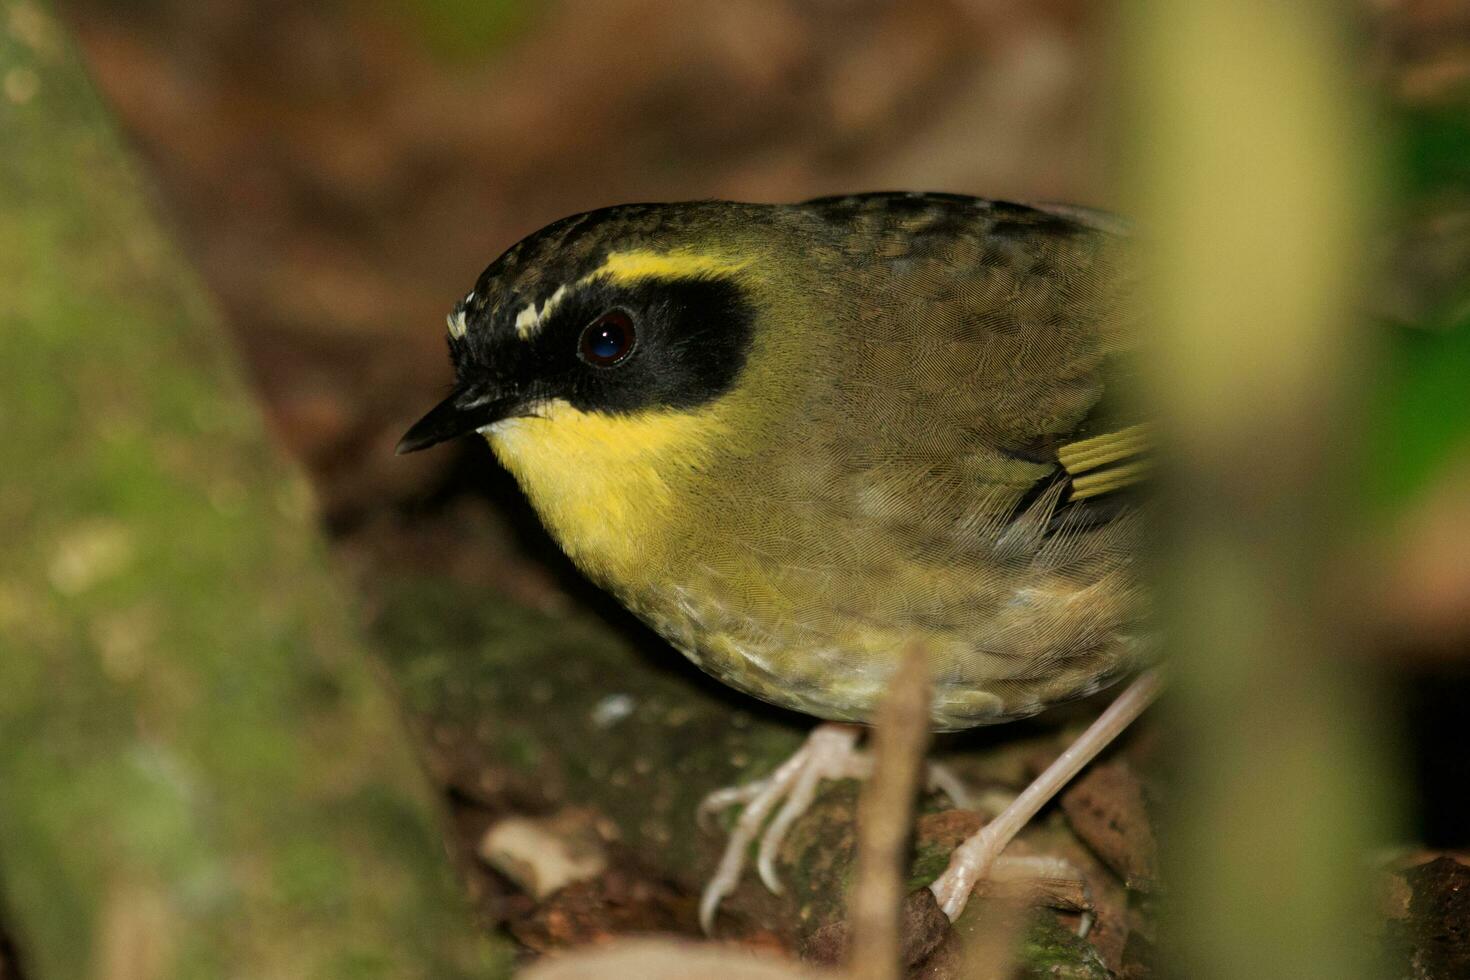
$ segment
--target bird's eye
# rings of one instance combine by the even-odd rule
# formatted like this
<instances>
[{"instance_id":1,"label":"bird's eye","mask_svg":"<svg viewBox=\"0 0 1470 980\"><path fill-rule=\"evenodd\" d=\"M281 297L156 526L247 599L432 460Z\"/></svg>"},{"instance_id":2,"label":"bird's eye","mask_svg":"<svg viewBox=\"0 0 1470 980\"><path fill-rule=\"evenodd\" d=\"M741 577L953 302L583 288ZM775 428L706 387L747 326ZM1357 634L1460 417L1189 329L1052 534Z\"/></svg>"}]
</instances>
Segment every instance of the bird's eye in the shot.
<instances>
[{"instance_id":1,"label":"bird's eye","mask_svg":"<svg viewBox=\"0 0 1470 980\"><path fill-rule=\"evenodd\" d=\"M613 310L602 314L584 328L579 341L579 352L582 359L588 363L598 367L611 367L625 359L634 347L636 336L633 321L629 314L621 310Z\"/></svg>"}]
</instances>

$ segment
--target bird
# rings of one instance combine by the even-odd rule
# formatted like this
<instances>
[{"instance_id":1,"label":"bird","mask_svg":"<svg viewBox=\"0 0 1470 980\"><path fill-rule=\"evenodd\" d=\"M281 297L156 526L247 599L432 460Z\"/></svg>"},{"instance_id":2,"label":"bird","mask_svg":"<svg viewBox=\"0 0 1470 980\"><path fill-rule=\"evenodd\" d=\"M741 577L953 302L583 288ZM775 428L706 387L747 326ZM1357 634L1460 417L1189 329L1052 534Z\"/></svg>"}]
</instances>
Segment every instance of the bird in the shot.
<instances>
[{"instance_id":1,"label":"bird","mask_svg":"<svg viewBox=\"0 0 1470 980\"><path fill-rule=\"evenodd\" d=\"M1010 860L1001 851L1031 816L1155 698L1160 686L1146 587L1139 572L1154 433L1131 393L1140 344L1139 273L1128 223L1106 212L1070 205L1024 204L957 194L898 191L840 195L787 204L700 201L616 205L563 218L520 240L492 262L446 318L454 389L405 433L397 451L411 453L462 435L481 434L571 562L699 667L735 689L820 720L798 753L764 779L711 793L701 811L744 805L699 908L707 932L758 836L760 877L779 891L775 862L781 839L825 779L864 774L858 740L908 643L921 644L932 681L931 728L948 732L1024 718L1131 677L1135 680L1092 727L1007 808L958 849L932 891L953 920L975 884ZM936 768L933 782L959 796L953 781Z\"/></svg>"}]
</instances>

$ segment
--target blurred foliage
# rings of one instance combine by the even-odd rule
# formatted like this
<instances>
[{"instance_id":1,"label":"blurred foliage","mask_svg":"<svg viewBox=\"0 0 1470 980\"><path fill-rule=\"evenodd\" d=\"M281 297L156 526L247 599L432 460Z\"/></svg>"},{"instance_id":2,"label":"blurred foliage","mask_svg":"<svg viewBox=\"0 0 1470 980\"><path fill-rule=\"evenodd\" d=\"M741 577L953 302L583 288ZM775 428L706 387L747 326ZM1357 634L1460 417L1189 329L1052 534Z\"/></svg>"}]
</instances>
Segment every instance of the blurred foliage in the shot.
<instances>
[{"instance_id":1,"label":"blurred foliage","mask_svg":"<svg viewBox=\"0 0 1470 980\"><path fill-rule=\"evenodd\" d=\"M1446 266L1435 275L1416 270L1424 278L1409 285L1413 303L1405 328L1384 331L1381 364L1367 418L1369 423L1366 484L1371 505L1391 514L1409 505L1456 459L1470 450L1470 243L1456 240L1453 231L1439 250L1460 252L1442 260ZM1427 106L1387 107L1392 189L1397 195L1396 235L1407 236L1415 223L1432 222L1454 209L1470 213L1470 94ZM1470 234L1470 221L1464 221L1458 237Z\"/></svg>"},{"instance_id":2,"label":"blurred foliage","mask_svg":"<svg viewBox=\"0 0 1470 980\"><path fill-rule=\"evenodd\" d=\"M1400 107L1392 111L1394 136L1397 147L1397 175L1400 192L1409 197L1439 192L1451 187L1470 189L1470 92L1463 101L1427 106Z\"/></svg>"},{"instance_id":3,"label":"blurred foliage","mask_svg":"<svg viewBox=\"0 0 1470 980\"><path fill-rule=\"evenodd\" d=\"M1368 489L1371 503L1380 510L1394 512L1413 502L1453 461L1470 449L1470 311L1461 310L1455 319L1429 325L1435 329L1393 331L1387 347L1376 401L1370 413Z\"/></svg>"},{"instance_id":4,"label":"blurred foliage","mask_svg":"<svg viewBox=\"0 0 1470 980\"><path fill-rule=\"evenodd\" d=\"M549 3L545 0L381 0L394 15L408 19L433 53L459 61L480 62L519 38L534 22L536 17Z\"/></svg>"}]
</instances>

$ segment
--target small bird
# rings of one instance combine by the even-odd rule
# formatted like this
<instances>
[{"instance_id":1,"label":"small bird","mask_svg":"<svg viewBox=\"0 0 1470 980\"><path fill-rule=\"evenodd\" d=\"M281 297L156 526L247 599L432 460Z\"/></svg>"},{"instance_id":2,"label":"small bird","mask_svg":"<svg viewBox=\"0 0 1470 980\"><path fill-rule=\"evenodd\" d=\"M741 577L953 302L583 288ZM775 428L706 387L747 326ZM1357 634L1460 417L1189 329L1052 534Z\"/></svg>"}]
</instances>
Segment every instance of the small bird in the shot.
<instances>
[{"instance_id":1,"label":"small bird","mask_svg":"<svg viewBox=\"0 0 1470 980\"><path fill-rule=\"evenodd\" d=\"M811 800L819 780L863 773L855 742L908 643L922 644L933 680L932 728L942 731L1006 722L1091 693L1149 665L1155 644L1136 564L1143 521L1134 491L1147 471L1151 433L1126 396L1138 338L1134 268L1124 223L1102 212L1067 206L1031 206L950 194L894 192L830 197L787 206L713 201L615 206L565 218L525 238L494 261L447 318L455 390L404 435L398 452L416 451L462 434L481 433L572 561L705 671L747 694L824 719L798 754L765 780L711 794L707 806L746 806L700 908L708 930L721 899L738 881L748 847L766 825L757 860L763 879L779 891L774 859L785 831ZM953 919L975 883L999 864L1003 847L1048 798L1150 702L1159 683L1149 670L1021 798L959 849L933 891Z\"/></svg>"}]
</instances>

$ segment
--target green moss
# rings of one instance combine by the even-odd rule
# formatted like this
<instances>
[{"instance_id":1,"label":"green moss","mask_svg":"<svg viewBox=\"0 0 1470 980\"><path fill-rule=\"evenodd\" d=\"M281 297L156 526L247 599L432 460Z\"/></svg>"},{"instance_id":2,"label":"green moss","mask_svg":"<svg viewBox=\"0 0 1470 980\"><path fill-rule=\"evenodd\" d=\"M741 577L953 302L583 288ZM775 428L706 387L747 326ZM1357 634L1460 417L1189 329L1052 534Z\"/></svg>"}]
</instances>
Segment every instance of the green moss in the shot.
<instances>
[{"instance_id":1,"label":"green moss","mask_svg":"<svg viewBox=\"0 0 1470 980\"><path fill-rule=\"evenodd\" d=\"M1470 87L1466 87L1456 99L1447 99L1437 105L1417 106L1397 105L1390 108L1388 115L1394 130L1392 145L1400 193L1407 197L1429 194L1447 187L1464 188L1470 185L1470 114L1466 111L1470 102Z\"/></svg>"},{"instance_id":2,"label":"green moss","mask_svg":"<svg viewBox=\"0 0 1470 980\"><path fill-rule=\"evenodd\" d=\"M915 847L915 852L911 862L905 890L911 892L929 885L941 875L948 865L953 848L947 845L931 841L918 841Z\"/></svg>"},{"instance_id":3,"label":"green moss","mask_svg":"<svg viewBox=\"0 0 1470 980\"><path fill-rule=\"evenodd\" d=\"M616 823L624 837L662 871L692 888L701 882L716 852L694 824L697 803L712 789L753 778L773 768L800 745L806 730L797 719L760 711L737 695L696 679L674 652L659 644L641 652L616 632L588 615L547 616L477 593L449 581L401 580L386 584L375 632L407 702L437 744L454 744L457 758L497 772L496 786L509 779L513 798L595 806Z\"/></svg>"},{"instance_id":4,"label":"green moss","mask_svg":"<svg viewBox=\"0 0 1470 980\"><path fill-rule=\"evenodd\" d=\"M1372 502L1380 509L1395 513L1414 500L1451 466L1470 452L1470 367L1470 284L1464 285L1465 295L1454 298L1459 310L1445 312L1440 322L1421 325L1428 329L1392 331L1386 338L1384 354L1387 369L1372 388L1373 410L1369 415L1366 481Z\"/></svg>"},{"instance_id":5,"label":"green moss","mask_svg":"<svg viewBox=\"0 0 1470 980\"><path fill-rule=\"evenodd\" d=\"M36 76L34 96L0 103L0 396L7 427L0 472L0 767L0 885L10 930L36 976L91 976L108 955L103 937L157 952L149 974L161 976L492 976L506 973L505 953L475 932L445 860L434 805L392 704L378 689L308 513L283 505L300 485L267 440L229 344L191 273L162 233L78 62L65 45L32 48L13 31L0 29L0 66ZM14 24L20 3L0 0L0 24ZM46 16L30 1L23 16Z\"/></svg>"},{"instance_id":6,"label":"green moss","mask_svg":"<svg viewBox=\"0 0 1470 980\"><path fill-rule=\"evenodd\" d=\"M1039 910L1029 921L1017 955L1020 976L1027 978L1047 978L1051 980L1111 980L1112 974L1103 963L1094 948L1061 923L1054 914Z\"/></svg>"},{"instance_id":7,"label":"green moss","mask_svg":"<svg viewBox=\"0 0 1470 980\"><path fill-rule=\"evenodd\" d=\"M826 923L843 917L854 880L856 848L856 818L860 785L854 780L843 780L825 788L807 816L794 826L781 852L780 870L785 884L799 911L800 933L805 934Z\"/></svg>"}]
</instances>

